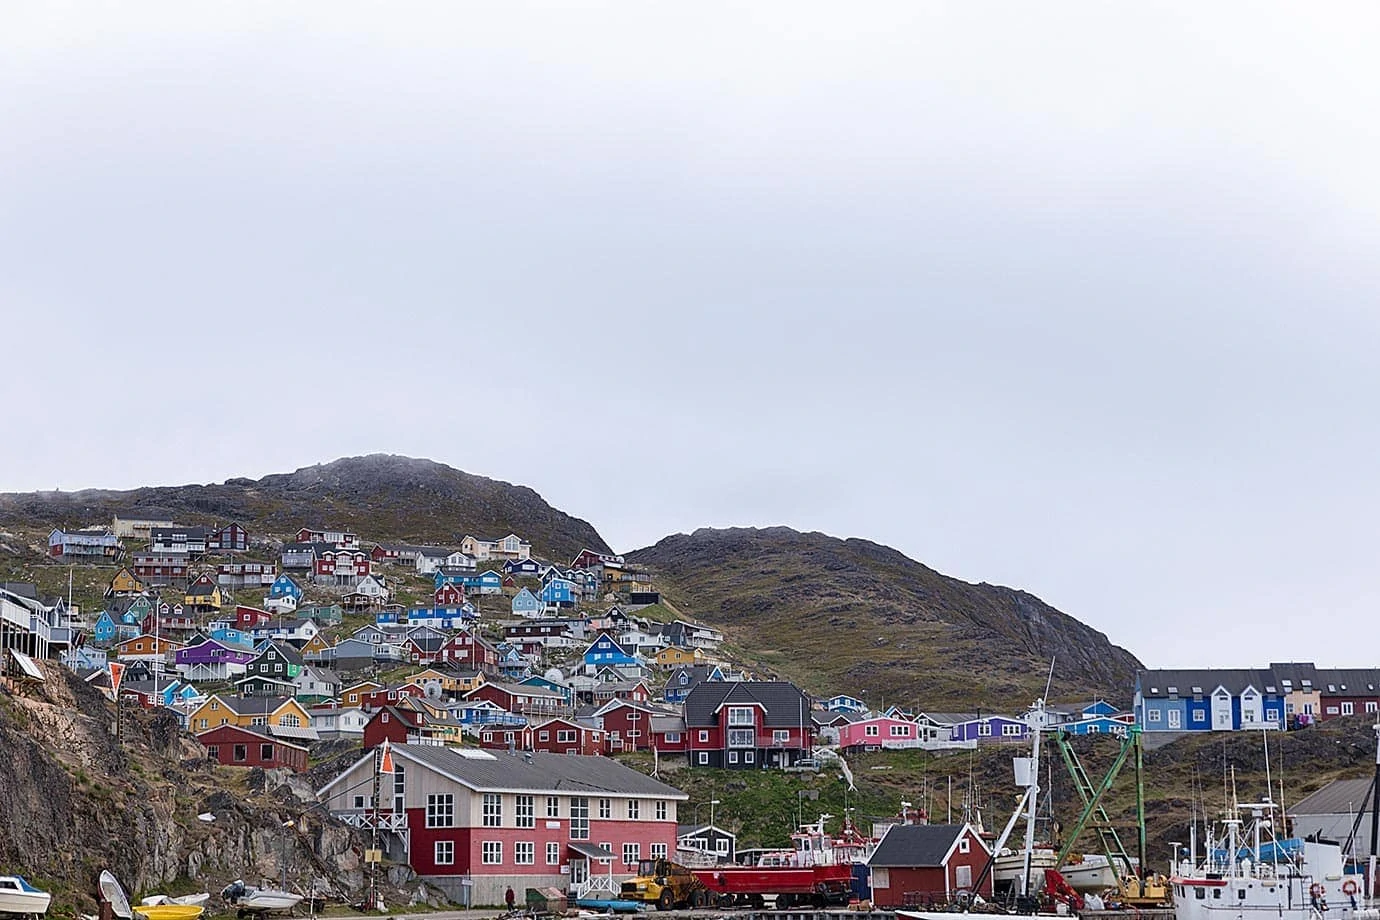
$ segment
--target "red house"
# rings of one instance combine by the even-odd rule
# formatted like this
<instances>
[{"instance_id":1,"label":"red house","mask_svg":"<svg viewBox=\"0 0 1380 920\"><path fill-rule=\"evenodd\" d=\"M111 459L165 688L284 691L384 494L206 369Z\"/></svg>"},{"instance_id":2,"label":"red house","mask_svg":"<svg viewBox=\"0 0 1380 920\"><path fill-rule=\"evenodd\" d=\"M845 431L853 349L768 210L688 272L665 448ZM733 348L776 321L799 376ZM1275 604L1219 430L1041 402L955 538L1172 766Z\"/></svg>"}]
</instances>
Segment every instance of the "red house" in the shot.
<instances>
[{"instance_id":1,"label":"red house","mask_svg":"<svg viewBox=\"0 0 1380 920\"><path fill-rule=\"evenodd\" d=\"M370 554L358 549L336 549L323 549L318 555L313 566L313 574L316 581L333 581L337 583L351 583L370 574L372 566Z\"/></svg>"},{"instance_id":2,"label":"red house","mask_svg":"<svg viewBox=\"0 0 1380 920\"><path fill-rule=\"evenodd\" d=\"M363 733L363 747L367 750L382 744L385 739L392 744L400 744L441 736L445 730L440 726L435 726L425 712L407 707L390 705L379 709L365 725Z\"/></svg>"},{"instance_id":3,"label":"red house","mask_svg":"<svg viewBox=\"0 0 1380 920\"><path fill-rule=\"evenodd\" d=\"M437 588L433 595L433 605L437 608L459 607L465 603L465 591L462 585L451 583L447 583Z\"/></svg>"},{"instance_id":4,"label":"red house","mask_svg":"<svg viewBox=\"0 0 1380 920\"><path fill-rule=\"evenodd\" d=\"M235 608L235 628L244 631L249 631L260 625L266 624L274 619L273 615L266 611L241 605Z\"/></svg>"},{"instance_id":5,"label":"red house","mask_svg":"<svg viewBox=\"0 0 1380 920\"><path fill-rule=\"evenodd\" d=\"M248 532L240 524L232 523L220 528L212 530L206 539L206 547L208 552L247 552L249 544Z\"/></svg>"},{"instance_id":6,"label":"red house","mask_svg":"<svg viewBox=\"0 0 1380 920\"><path fill-rule=\"evenodd\" d=\"M530 724L522 729L521 745L524 750L563 754L595 755L604 753L605 737L604 730L563 718L556 718L536 724Z\"/></svg>"},{"instance_id":7,"label":"red house","mask_svg":"<svg viewBox=\"0 0 1380 920\"><path fill-rule=\"evenodd\" d=\"M947 905L961 892L971 893L990 855L989 849L971 825L935 825L897 824L888 829L869 860L874 907L887 909ZM979 892L984 898L992 898L992 876L988 872Z\"/></svg>"},{"instance_id":8,"label":"red house","mask_svg":"<svg viewBox=\"0 0 1380 920\"><path fill-rule=\"evenodd\" d=\"M606 734L607 751L611 753L650 750L653 744L652 719L655 713L651 707L627 700L613 700L596 711Z\"/></svg>"},{"instance_id":9,"label":"red house","mask_svg":"<svg viewBox=\"0 0 1380 920\"><path fill-rule=\"evenodd\" d=\"M685 698L683 706L687 734L687 752L691 765L730 768L786 767L811 754L813 741L810 717L813 702L792 683L781 681L708 681L696 685Z\"/></svg>"},{"instance_id":10,"label":"red house","mask_svg":"<svg viewBox=\"0 0 1380 920\"><path fill-rule=\"evenodd\" d=\"M400 841L401 856L415 873L449 887L466 879L472 904L500 904L507 888L575 886L593 877L627 878L636 872L639 859L671 856L676 846L677 806L688 798L685 793L608 758L529 752L469 751L460 757L454 749L432 744L403 744L390 747L396 772L381 778L380 798L386 809L376 814L407 828ZM369 804L376 767L376 752L370 751L320 791L319 798L334 815L356 819L373 817Z\"/></svg>"},{"instance_id":11,"label":"red house","mask_svg":"<svg viewBox=\"0 0 1380 920\"><path fill-rule=\"evenodd\" d=\"M186 578L188 573L188 561L185 555L141 554L134 556L132 562L133 574L139 579L152 584L166 584Z\"/></svg>"},{"instance_id":12,"label":"red house","mask_svg":"<svg viewBox=\"0 0 1380 920\"><path fill-rule=\"evenodd\" d=\"M521 715L553 715L566 707L566 699L561 693L541 686L510 684L488 681L464 694L463 698L469 700L488 700L509 713Z\"/></svg>"},{"instance_id":13,"label":"red house","mask_svg":"<svg viewBox=\"0 0 1380 920\"><path fill-rule=\"evenodd\" d=\"M382 709L396 704L407 697L425 697L425 691L422 687L410 683L405 685L379 689L358 693L358 706L367 711Z\"/></svg>"},{"instance_id":14,"label":"red house","mask_svg":"<svg viewBox=\"0 0 1380 920\"><path fill-rule=\"evenodd\" d=\"M497 650L482 638L466 630L462 630L443 643L438 652L436 661L456 664L491 675L497 673L501 656Z\"/></svg>"},{"instance_id":15,"label":"red house","mask_svg":"<svg viewBox=\"0 0 1380 920\"><path fill-rule=\"evenodd\" d=\"M227 766L275 768L287 768L299 773L307 769L307 748L273 736L263 727L242 727L231 724L224 724L197 734L196 738L206 749L209 758Z\"/></svg>"}]
</instances>

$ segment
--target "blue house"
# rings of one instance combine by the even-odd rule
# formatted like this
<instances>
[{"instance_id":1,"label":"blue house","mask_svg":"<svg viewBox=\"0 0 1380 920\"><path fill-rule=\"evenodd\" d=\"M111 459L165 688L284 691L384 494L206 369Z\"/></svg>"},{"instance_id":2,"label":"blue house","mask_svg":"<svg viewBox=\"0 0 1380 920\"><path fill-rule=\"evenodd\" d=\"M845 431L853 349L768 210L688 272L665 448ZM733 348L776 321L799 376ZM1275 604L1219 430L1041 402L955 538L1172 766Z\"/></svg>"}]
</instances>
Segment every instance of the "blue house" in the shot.
<instances>
[{"instance_id":1,"label":"blue house","mask_svg":"<svg viewBox=\"0 0 1380 920\"><path fill-rule=\"evenodd\" d=\"M268 597L274 599L289 598L299 603L303 595L303 590L292 577L284 573L278 576L270 587Z\"/></svg>"},{"instance_id":2,"label":"blue house","mask_svg":"<svg viewBox=\"0 0 1380 920\"><path fill-rule=\"evenodd\" d=\"M1193 732L1286 729L1286 697L1290 691L1289 681L1275 678L1273 667L1269 669L1246 669L1150 670L1138 672L1133 707L1136 723L1146 732Z\"/></svg>"},{"instance_id":3,"label":"blue house","mask_svg":"<svg viewBox=\"0 0 1380 920\"><path fill-rule=\"evenodd\" d=\"M223 627L212 630L209 634L209 638L223 645L251 651L255 646L255 640L245 631L230 627Z\"/></svg>"},{"instance_id":4,"label":"blue house","mask_svg":"<svg viewBox=\"0 0 1380 920\"><path fill-rule=\"evenodd\" d=\"M547 678L541 675L534 675L518 681L520 685L541 687L561 694L564 698L567 705L571 704L573 700L573 691L570 687Z\"/></svg>"},{"instance_id":5,"label":"blue house","mask_svg":"<svg viewBox=\"0 0 1380 920\"><path fill-rule=\"evenodd\" d=\"M92 626L92 640L99 645L107 645L114 641L116 634L116 624L108 612L103 610Z\"/></svg>"},{"instance_id":6,"label":"blue house","mask_svg":"<svg viewBox=\"0 0 1380 920\"><path fill-rule=\"evenodd\" d=\"M550 580L542 587L539 598L546 607L574 608L577 602L576 585L572 581L562 578L555 578Z\"/></svg>"},{"instance_id":7,"label":"blue house","mask_svg":"<svg viewBox=\"0 0 1380 920\"><path fill-rule=\"evenodd\" d=\"M1003 715L987 715L968 713L926 713L925 718L934 725L949 728L950 740L957 742L972 742L983 745L991 743L1028 741L1031 726L1023 720Z\"/></svg>"},{"instance_id":8,"label":"blue house","mask_svg":"<svg viewBox=\"0 0 1380 920\"><path fill-rule=\"evenodd\" d=\"M531 671L530 663L520 652L516 646L499 646L500 656L498 667L502 676L515 680L521 680L530 675Z\"/></svg>"},{"instance_id":9,"label":"blue house","mask_svg":"<svg viewBox=\"0 0 1380 920\"><path fill-rule=\"evenodd\" d=\"M448 584L457 584L465 588L467 593L476 594L500 594L502 590L502 576L493 570L489 570L476 574L467 572L451 570L438 570L434 576L434 588L438 589Z\"/></svg>"},{"instance_id":10,"label":"blue house","mask_svg":"<svg viewBox=\"0 0 1380 920\"><path fill-rule=\"evenodd\" d=\"M376 612L375 617L375 622L378 625L393 624L404 624L410 622L410 611L404 610L397 607L387 607Z\"/></svg>"},{"instance_id":11,"label":"blue house","mask_svg":"<svg viewBox=\"0 0 1380 920\"><path fill-rule=\"evenodd\" d=\"M856 713L860 714L869 711L865 701L845 694L840 694L822 702L823 708L831 712Z\"/></svg>"},{"instance_id":12,"label":"blue house","mask_svg":"<svg viewBox=\"0 0 1380 920\"><path fill-rule=\"evenodd\" d=\"M529 559L510 560L503 565L505 573L518 577L537 577L542 570L542 565L534 560Z\"/></svg>"},{"instance_id":13,"label":"blue house","mask_svg":"<svg viewBox=\"0 0 1380 920\"><path fill-rule=\"evenodd\" d=\"M528 588L524 587L513 597L511 604L512 615L530 618L539 618L543 611L543 604Z\"/></svg>"},{"instance_id":14,"label":"blue house","mask_svg":"<svg viewBox=\"0 0 1380 920\"><path fill-rule=\"evenodd\" d=\"M446 607L414 608L407 610L402 621L412 626L423 625L442 630L457 630L466 628L477 615L474 607L468 603L462 606ZM376 621L380 623L385 622L381 617Z\"/></svg>"},{"instance_id":15,"label":"blue house","mask_svg":"<svg viewBox=\"0 0 1380 920\"><path fill-rule=\"evenodd\" d=\"M639 667L643 664L638 657L627 652L610 635L602 634L586 650L583 657L587 674L595 674L600 668L611 666L616 668L627 667Z\"/></svg>"}]
</instances>

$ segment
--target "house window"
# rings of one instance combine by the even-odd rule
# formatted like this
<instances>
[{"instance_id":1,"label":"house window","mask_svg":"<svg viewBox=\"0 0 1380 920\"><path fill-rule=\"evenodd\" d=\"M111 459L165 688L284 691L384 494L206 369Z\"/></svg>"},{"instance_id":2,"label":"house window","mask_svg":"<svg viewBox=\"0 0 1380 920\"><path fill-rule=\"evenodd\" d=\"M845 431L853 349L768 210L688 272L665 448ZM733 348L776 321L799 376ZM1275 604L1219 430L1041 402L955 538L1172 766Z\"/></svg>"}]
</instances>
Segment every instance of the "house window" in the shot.
<instances>
[{"instance_id":1,"label":"house window","mask_svg":"<svg viewBox=\"0 0 1380 920\"><path fill-rule=\"evenodd\" d=\"M709 761L709 757L708 753L703 751L698 753L698 763L701 765L708 765Z\"/></svg>"},{"instance_id":2,"label":"house window","mask_svg":"<svg viewBox=\"0 0 1380 920\"><path fill-rule=\"evenodd\" d=\"M753 726L755 722L753 714L753 709L750 707L729 707L728 720L728 725L733 726Z\"/></svg>"},{"instance_id":3,"label":"house window","mask_svg":"<svg viewBox=\"0 0 1380 920\"><path fill-rule=\"evenodd\" d=\"M752 729L745 729L739 728L728 730L728 744L732 747L752 747L755 743L755 731Z\"/></svg>"},{"instance_id":4,"label":"house window","mask_svg":"<svg viewBox=\"0 0 1380 920\"><path fill-rule=\"evenodd\" d=\"M1354 714L1354 703L1349 701L1341 703L1341 714L1344 716L1349 716Z\"/></svg>"},{"instance_id":5,"label":"house window","mask_svg":"<svg viewBox=\"0 0 1380 920\"><path fill-rule=\"evenodd\" d=\"M481 863L485 865L498 865L502 864L502 843L499 841L483 841L481 845Z\"/></svg>"},{"instance_id":6,"label":"house window","mask_svg":"<svg viewBox=\"0 0 1380 920\"><path fill-rule=\"evenodd\" d=\"M1161 721L1161 712L1156 709L1152 709L1146 711L1146 721L1152 723L1157 723Z\"/></svg>"},{"instance_id":7,"label":"house window","mask_svg":"<svg viewBox=\"0 0 1380 920\"><path fill-rule=\"evenodd\" d=\"M546 800L546 818L556 819L560 817L559 798L555 796L548 796Z\"/></svg>"},{"instance_id":8,"label":"house window","mask_svg":"<svg viewBox=\"0 0 1380 920\"><path fill-rule=\"evenodd\" d=\"M970 852L970 840L966 835L960 838L958 846L958 852L962 854L966 854Z\"/></svg>"},{"instance_id":9,"label":"house window","mask_svg":"<svg viewBox=\"0 0 1380 920\"><path fill-rule=\"evenodd\" d=\"M708 730L700 730L698 734L698 741L701 743L707 743L709 740L709 736L710 734Z\"/></svg>"},{"instance_id":10,"label":"house window","mask_svg":"<svg viewBox=\"0 0 1380 920\"><path fill-rule=\"evenodd\" d=\"M1195 710L1193 713L1193 722L1206 722L1206 712L1203 710Z\"/></svg>"},{"instance_id":11,"label":"house window","mask_svg":"<svg viewBox=\"0 0 1380 920\"><path fill-rule=\"evenodd\" d=\"M523 865L531 865L535 863L535 846L534 842L528 841L519 841L514 844L514 860L516 864Z\"/></svg>"},{"instance_id":12,"label":"house window","mask_svg":"<svg viewBox=\"0 0 1380 920\"><path fill-rule=\"evenodd\" d=\"M454 794L428 794L427 801L426 828L454 827Z\"/></svg>"},{"instance_id":13,"label":"house window","mask_svg":"<svg viewBox=\"0 0 1380 920\"><path fill-rule=\"evenodd\" d=\"M875 724L870 724L865 726L865 736L870 737L875 737L879 735L879 727Z\"/></svg>"},{"instance_id":14,"label":"house window","mask_svg":"<svg viewBox=\"0 0 1380 920\"><path fill-rule=\"evenodd\" d=\"M890 728L890 735L893 737L910 737L910 725L892 725Z\"/></svg>"},{"instance_id":15,"label":"house window","mask_svg":"<svg viewBox=\"0 0 1380 920\"><path fill-rule=\"evenodd\" d=\"M624 843L622 850L623 862L625 866L632 867L636 867L640 857L640 844L635 842L633 843Z\"/></svg>"},{"instance_id":16,"label":"house window","mask_svg":"<svg viewBox=\"0 0 1380 920\"><path fill-rule=\"evenodd\" d=\"M520 828L531 828L535 827L534 797L530 795L516 795L515 800L515 806L516 826Z\"/></svg>"},{"instance_id":17,"label":"house window","mask_svg":"<svg viewBox=\"0 0 1380 920\"><path fill-rule=\"evenodd\" d=\"M751 750L743 751L743 763L755 763L755 752Z\"/></svg>"},{"instance_id":18,"label":"house window","mask_svg":"<svg viewBox=\"0 0 1380 920\"><path fill-rule=\"evenodd\" d=\"M273 745L270 743L261 744L260 760L265 761L273 761Z\"/></svg>"},{"instance_id":19,"label":"house window","mask_svg":"<svg viewBox=\"0 0 1380 920\"><path fill-rule=\"evenodd\" d=\"M1367 713L1377 713L1377 701L1367 701L1364 705L1364 711Z\"/></svg>"},{"instance_id":20,"label":"house window","mask_svg":"<svg viewBox=\"0 0 1380 920\"><path fill-rule=\"evenodd\" d=\"M1002 735L1010 737L1013 736L1020 736L1022 732L1022 726L1018 724L1003 724L1002 729Z\"/></svg>"},{"instance_id":21,"label":"house window","mask_svg":"<svg viewBox=\"0 0 1380 920\"><path fill-rule=\"evenodd\" d=\"M627 818L630 820L640 820L640 800L632 799L627 801Z\"/></svg>"},{"instance_id":22,"label":"house window","mask_svg":"<svg viewBox=\"0 0 1380 920\"><path fill-rule=\"evenodd\" d=\"M589 799L585 797L570 797L570 840L589 840Z\"/></svg>"},{"instance_id":23,"label":"house window","mask_svg":"<svg viewBox=\"0 0 1380 920\"><path fill-rule=\"evenodd\" d=\"M436 841L434 847L434 862L438 865L452 865L454 862L454 842L448 840L444 841Z\"/></svg>"},{"instance_id":24,"label":"house window","mask_svg":"<svg viewBox=\"0 0 1380 920\"><path fill-rule=\"evenodd\" d=\"M666 800L656 800L654 809L655 819L659 821L663 821L668 819L668 806Z\"/></svg>"},{"instance_id":25,"label":"house window","mask_svg":"<svg viewBox=\"0 0 1380 920\"><path fill-rule=\"evenodd\" d=\"M734 764L738 763L738 751L734 750L730 750L727 755L729 763Z\"/></svg>"},{"instance_id":26,"label":"house window","mask_svg":"<svg viewBox=\"0 0 1380 920\"><path fill-rule=\"evenodd\" d=\"M551 866L558 865L560 860L560 847L559 843L549 841L546 845L546 865Z\"/></svg>"},{"instance_id":27,"label":"house window","mask_svg":"<svg viewBox=\"0 0 1380 920\"><path fill-rule=\"evenodd\" d=\"M665 858L668 854L668 848L666 843L651 843L650 846L649 856L654 859L658 859Z\"/></svg>"},{"instance_id":28,"label":"house window","mask_svg":"<svg viewBox=\"0 0 1380 920\"><path fill-rule=\"evenodd\" d=\"M678 732L667 732L665 735L665 740L667 744L675 744L681 742L681 734Z\"/></svg>"},{"instance_id":29,"label":"house window","mask_svg":"<svg viewBox=\"0 0 1380 920\"><path fill-rule=\"evenodd\" d=\"M609 799L605 798L601 798L598 802L598 817L601 819L611 819L611 803Z\"/></svg>"},{"instance_id":30,"label":"house window","mask_svg":"<svg viewBox=\"0 0 1380 920\"><path fill-rule=\"evenodd\" d=\"M218 759L219 755L219 745L211 745L207 747L207 754L210 759Z\"/></svg>"},{"instance_id":31,"label":"house window","mask_svg":"<svg viewBox=\"0 0 1380 920\"><path fill-rule=\"evenodd\" d=\"M978 736L992 736L992 726L990 722L985 721L978 724Z\"/></svg>"},{"instance_id":32,"label":"house window","mask_svg":"<svg viewBox=\"0 0 1380 920\"><path fill-rule=\"evenodd\" d=\"M557 743L574 743L576 740L576 730L557 730Z\"/></svg>"},{"instance_id":33,"label":"house window","mask_svg":"<svg viewBox=\"0 0 1380 920\"><path fill-rule=\"evenodd\" d=\"M362 809L366 807L366 797L363 795L355 795L353 798L353 803L352 807L355 809Z\"/></svg>"},{"instance_id":34,"label":"house window","mask_svg":"<svg viewBox=\"0 0 1380 920\"><path fill-rule=\"evenodd\" d=\"M484 793L482 800L482 827L498 827L502 825L502 798L500 794L490 793Z\"/></svg>"}]
</instances>

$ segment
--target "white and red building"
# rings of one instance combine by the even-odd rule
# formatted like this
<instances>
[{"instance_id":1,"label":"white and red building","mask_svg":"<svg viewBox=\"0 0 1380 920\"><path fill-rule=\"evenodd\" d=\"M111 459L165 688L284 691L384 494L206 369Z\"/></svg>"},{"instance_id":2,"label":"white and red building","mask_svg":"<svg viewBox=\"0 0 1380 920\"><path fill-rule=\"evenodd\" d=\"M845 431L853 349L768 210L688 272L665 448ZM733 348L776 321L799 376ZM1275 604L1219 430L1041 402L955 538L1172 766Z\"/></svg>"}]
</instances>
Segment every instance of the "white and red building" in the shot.
<instances>
[{"instance_id":1,"label":"white and red building","mask_svg":"<svg viewBox=\"0 0 1380 920\"><path fill-rule=\"evenodd\" d=\"M501 905L506 888L568 887L573 898L597 892L612 897L622 880L635 875L638 859L671 856L676 848L677 806L688 798L685 793L608 758L534 752L497 752L423 744L402 744L389 747L393 774L380 774L380 802L370 801L378 756L372 751L318 792L332 814L357 827L377 827L390 857L404 861L421 877L459 902L469 886L469 904Z\"/></svg>"},{"instance_id":2,"label":"white and red building","mask_svg":"<svg viewBox=\"0 0 1380 920\"><path fill-rule=\"evenodd\" d=\"M730 768L785 767L811 755L813 742L810 699L792 683L781 681L726 681L700 683L686 696L683 706L688 759L691 765Z\"/></svg>"},{"instance_id":3,"label":"white and red building","mask_svg":"<svg viewBox=\"0 0 1380 920\"><path fill-rule=\"evenodd\" d=\"M372 570L372 560L369 553L361 549L346 549L318 546L312 569L314 583L321 585L328 585L354 587L364 578L370 575Z\"/></svg>"},{"instance_id":4,"label":"white and red building","mask_svg":"<svg viewBox=\"0 0 1380 920\"><path fill-rule=\"evenodd\" d=\"M357 535L351 532L330 530L322 530L303 528L296 534L296 543L326 543L341 549L359 549L359 540Z\"/></svg>"}]
</instances>

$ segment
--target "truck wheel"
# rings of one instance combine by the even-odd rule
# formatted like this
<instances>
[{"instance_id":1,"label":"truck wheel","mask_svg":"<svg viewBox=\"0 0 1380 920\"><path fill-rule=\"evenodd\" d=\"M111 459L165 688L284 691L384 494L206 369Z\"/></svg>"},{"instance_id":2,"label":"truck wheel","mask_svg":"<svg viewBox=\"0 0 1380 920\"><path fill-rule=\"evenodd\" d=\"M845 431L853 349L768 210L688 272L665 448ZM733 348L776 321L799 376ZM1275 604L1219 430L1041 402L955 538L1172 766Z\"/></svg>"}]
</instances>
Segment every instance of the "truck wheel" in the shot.
<instances>
[{"instance_id":1,"label":"truck wheel","mask_svg":"<svg viewBox=\"0 0 1380 920\"><path fill-rule=\"evenodd\" d=\"M723 909L731 908L734 904L734 895L727 893L725 893L718 896L717 903L718 908Z\"/></svg>"},{"instance_id":2,"label":"truck wheel","mask_svg":"<svg viewBox=\"0 0 1380 920\"><path fill-rule=\"evenodd\" d=\"M763 896L759 894L754 894L750 896L749 901L751 908L761 910L765 904Z\"/></svg>"},{"instance_id":3,"label":"truck wheel","mask_svg":"<svg viewBox=\"0 0 1380 920\"><path fill-rule=\"evenodd\" d=\"M674 905L674 895L670 888L663 888L657 902L657 909L663 911L671 910Z\"/></svg>"},{"instance_id":4,"label":"truck wheel","mask_svg":"<svg viewBox=\"0 0 1380 920\"><path fill-rule=\"evenodd\" d=\"M786 910L791 909L794 905L795 900L794 895L788 893L778 894L775 900L775 907L779 910Z\"/></svg>"}]
</instances>

